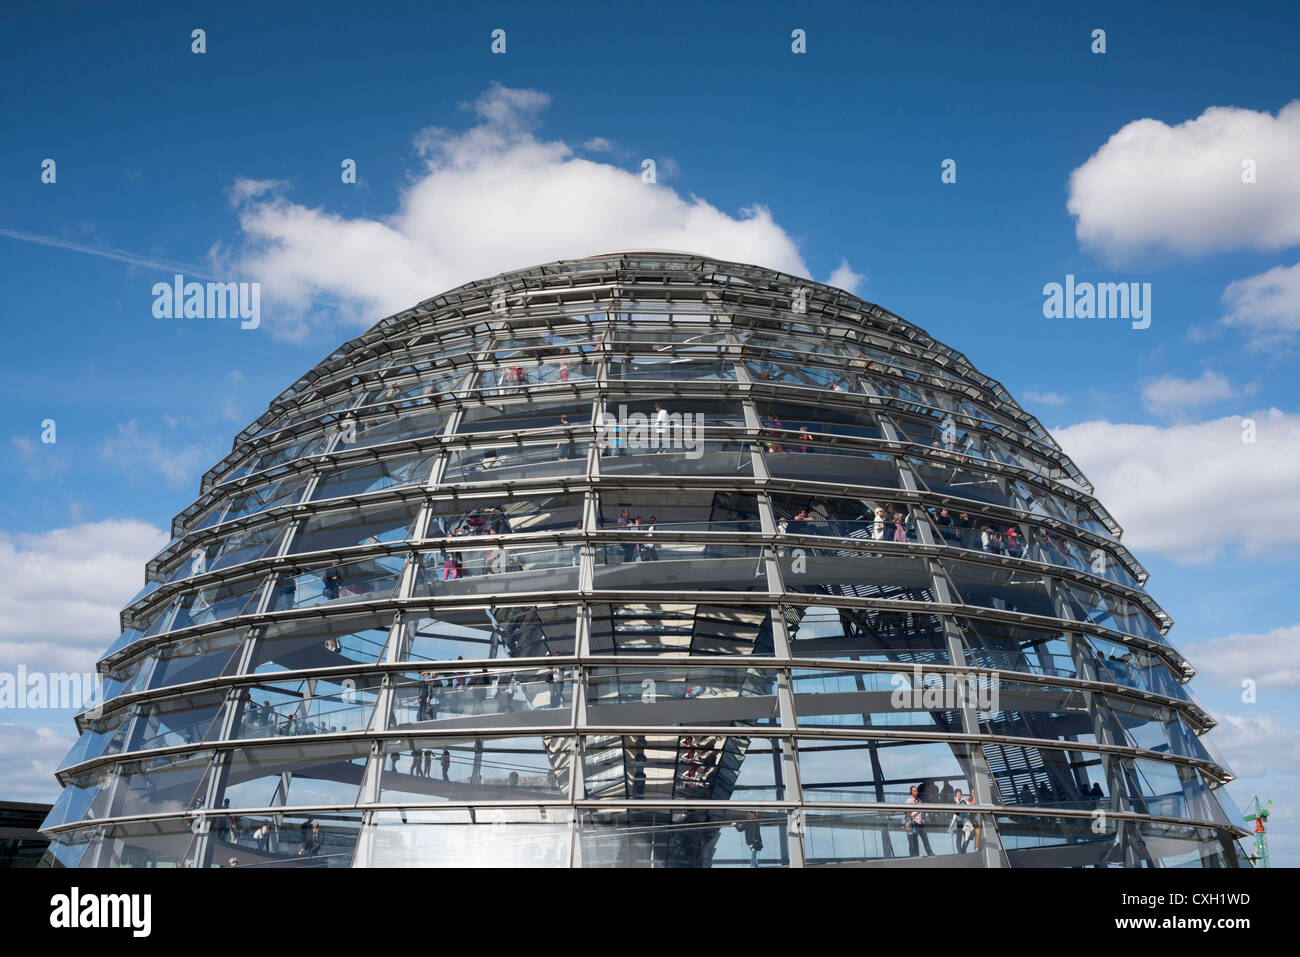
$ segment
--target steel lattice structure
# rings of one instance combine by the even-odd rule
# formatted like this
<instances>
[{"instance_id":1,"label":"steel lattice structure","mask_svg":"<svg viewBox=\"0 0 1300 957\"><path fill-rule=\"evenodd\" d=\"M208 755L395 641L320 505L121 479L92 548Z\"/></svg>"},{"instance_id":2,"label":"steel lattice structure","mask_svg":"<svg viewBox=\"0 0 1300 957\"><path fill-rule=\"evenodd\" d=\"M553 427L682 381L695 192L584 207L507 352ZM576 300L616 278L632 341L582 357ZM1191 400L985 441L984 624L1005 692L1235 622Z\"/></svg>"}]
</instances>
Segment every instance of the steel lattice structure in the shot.
<instances>
[{"instance_id":1,"label":"steel lattice structure","mask_svg":"<svg viewBox=\"0 0 1300 957\"><path fill-rule=\"evenodd\" d=\"M203 479L200 497L173 522L173 541L147 565L147 584L122 613L122 633L101 659L107 705L77 717L81 736L58 773L65 790L46 823L54 866L281 866L1168 865L1241 866L1240 836L1214 794L1232 775L1203 738L1213 720L1184 687L1194 671L1165 637L1172 622L1143 590L1146 575L1076 465L1000 385L908 321L839 290L770 270L679 253L634 252L563 261L468 284L387 319L335 351L279 396Z\"/></svg>"}]
</instances>

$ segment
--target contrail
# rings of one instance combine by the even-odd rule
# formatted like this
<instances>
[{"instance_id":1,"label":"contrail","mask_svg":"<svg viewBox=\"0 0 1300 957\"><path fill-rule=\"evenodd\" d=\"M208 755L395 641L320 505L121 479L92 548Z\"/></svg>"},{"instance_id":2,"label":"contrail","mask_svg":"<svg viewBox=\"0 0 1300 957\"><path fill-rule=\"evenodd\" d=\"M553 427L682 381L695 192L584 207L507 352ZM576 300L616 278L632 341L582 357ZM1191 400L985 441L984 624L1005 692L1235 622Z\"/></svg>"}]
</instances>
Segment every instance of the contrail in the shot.
<instances>
[{"instance_id":1,"label":"contrail","mask_svg":"<svg viewBox=\"0 0 1300 957\"><path fill-rule=\"evenodd\" d=\"M15 230L0 226L0 235L18 240L110 259L134 265L164 270L171 273L181 273L185 276L215 281L221 278L211 274L204 268L164 259L139 256L129 252L111 247L95 247L57 238Z\"/></svg>"}]
</instances>

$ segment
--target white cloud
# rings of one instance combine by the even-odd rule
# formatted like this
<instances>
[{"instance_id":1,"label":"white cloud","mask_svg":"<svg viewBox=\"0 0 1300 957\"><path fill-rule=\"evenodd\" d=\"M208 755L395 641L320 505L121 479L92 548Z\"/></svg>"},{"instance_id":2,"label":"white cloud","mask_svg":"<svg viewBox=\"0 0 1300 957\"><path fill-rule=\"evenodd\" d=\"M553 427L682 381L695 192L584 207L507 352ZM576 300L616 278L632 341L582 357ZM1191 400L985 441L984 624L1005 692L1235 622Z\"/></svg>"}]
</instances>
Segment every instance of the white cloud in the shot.
<instances>
[{"instance_id":1,"label":"white cloud","mask_svg":"<svg viewBox=\"0 0 1300 957\"><path fill-rule=\"evenodd\" d=\"M145 481L156 476L172 487L180 488L195 481L205 464L210 464L221 457L214 449L203 443L192 443L177 447L166 446L158 433L141 433L136 420L123 424L119 424L116 435L106 439L101 448L101 459L128 474L134 480ZM188 424L183 417L173 417L169 423L174 428Z\"/></svg>"},{"instance_id":2,"label":"white cloud","mask_svg":"<svg viewBox=\"0 0 1300 957\"><path fill-rule=\"evenodd\" d=\"M1144 381L1141 390L1142 402L1147 409L1158 415L1168 415L1172 413L1183 413L1200 406L1252 393L1256 390L1252 385L1240 390L1234 388L1225 376L1206 369L1197 379L1186 379L1171 374Z\"/></svg>"},{"instance_id":3,"label":"white cloud","mask_svg":"<svg viewBox=\"0 0 1300 957\"><path fill-rule=\"evenodd\" d=\"M1039 392L1030 390L1022 393L1022 397L1025 401L1030 403L1054 406L1061 406L1066 404L1068 400L1065 396L1054 392Z\"/></svg>"},{"instance_id":4,"label":"white cloud","mask_svg":"<svg viewBox=\"0 0 1300 957\"><path fill-rule=\"evenodd\" d=\"M1295 529L1300 526L1300 454L1300 416L1271 409L1253 414L1257 441L1243 442L1243 417L1231 416L1199 423L1159 426L1090 421L1054 431L1054 436L1096 487L1098 496L1125 530L1124 540L1141 558L1142 552L1156 552L1181 562L1208 562L1226 551L1239 549L1249 556L1295 552ZM1235 518L1248 503L1250 514L1268 516L1268 521Z\"/></svg>"},{"instance_id":5,"label":"white cloud","mask_svg":"<svg viewBox=\"0 0 1300 957\"><path fill-rule=\"evenodd\" d=\"M1211 733L1213 743L1223 754L1237 776L1242 777L1281 774L1294 777L1300 767L1300 732L1279 725L1267 716L1251 717L1229 714L1219 716L1220 725Z\"/></svg>"},{"instance_id":6,"label":"white cloud","mask_svg":"<svg viewBox=\"0 0 1300 957\"><path fill-rule=\"evenodd\" d=\"M1268 632L1250 634L1242 633L1219 637L1189 645L1182 650L1199 671L1220 685L1240 688L1243 679L1252 679L1260 689L1300 690L1300 624L1276 628Z\"/></svg>"},{"instance_id":7,"label":"white cloud","mask_svg":"<svg viewBox=\"0 0 1300 957\"><path fill-rule=\"evenodd\" d=\"M300 338L321 321L321 299L333 301L337 319L366 324L464 282L548 261L625 249L675 249L762 264L797 275L809 274L795 243L763 207L755 204L731 216L696 196L684 197L662 184L643 184L638 172L577 156L565 142L540 140L533 132L550 97L542 92L493 86L472 105L474 124L460 133L436 128L422 130L414 140L425 165L401 196L398 210L381 220L353 219L292 203L279 194L243 188L238 206L243 245L233 256L239 262L231 272L262 282L265 314L277 335Z\"/></svg>"},{"instance_id":8,"label":"white cloud","mask_svg":"<svg viewBox=\"0 0 1300 957\"><path fill-rule=\"evenodd\" d=\"M842 259L840 265L833 271L826 284L846 291L850 293L857 293L860 286L866 279L864 275L854 272L846 259Z\"/></svg>"},{"instance_id":9,"label":"white cloud","mask_svg":"<svg viewBox=\"0 0 1300 957\"><path fill-rule=\"evenodd\" d=\"M1256 349L1267 349L1279 346L1292 346L1300 331L1300 263L1289 267L1279 266L1260 274L1232 282L1224 291L1221 301L1227 311L1220 323L1225 326L1242 328L1247 336L1247 344Z\"/></svg>"},{"instance_id":10,"label":"white cloud","mask_svg":"<svg viewBox=\"0 0 1300 957\"><path fill-rule=\"evenodd\" d=\"M1175 126L1150 118L1128 123L1071 175L1067 208L1077 219L1076 234L1081 242L1118 261L1148 249L1192 255L1242 248L1278 250L1300 242L1300 137L1300 102L1288 103L1277 115L1234 107L1211 107L1198 117ZM1242 183L1242 164L1245 159L1255 160L1258 181L1252 184Z\"/></svg>"},{"instance_id":11,"label":"white cloud","mask_svg":"<svg viewBox=\"0 0 1300 957\"><path fill-rule=\"evenodd\" d=\"M31 671L90 671L95 660L119 634L118 611L142 587L144 564L170 540L165 531L135 520L110 520L36 533L0 533L0 660L10 672L22 663Z\"/></svg>"},{"instance_id":12,"label":"white cloud","mask_svg":"<svg viewBox=\"0 0 1300 957\"><path fill-rule=\"evenodd\" d=\"M4 782L4 799L37 803L52 803L58 798L59 786L54 774L59 762L71 748L76 738L75 727L70 715L62 731L47 727L33 727L20 724L0 723L0 777ZM52 718L60 712L52 712Z\"/></svg>"},{"instance_id":13,"label":"white cloud","mask_svg":"<svg viewBox=\"0 0 1300 957\"><path fill-rule=\"evenodd\" d=\"M589 151L596 152L605 152L612 153L616 151L616 147L613 142L603 137L592 137L583 144L583 148Z\"/></svg>"}]
</instances>

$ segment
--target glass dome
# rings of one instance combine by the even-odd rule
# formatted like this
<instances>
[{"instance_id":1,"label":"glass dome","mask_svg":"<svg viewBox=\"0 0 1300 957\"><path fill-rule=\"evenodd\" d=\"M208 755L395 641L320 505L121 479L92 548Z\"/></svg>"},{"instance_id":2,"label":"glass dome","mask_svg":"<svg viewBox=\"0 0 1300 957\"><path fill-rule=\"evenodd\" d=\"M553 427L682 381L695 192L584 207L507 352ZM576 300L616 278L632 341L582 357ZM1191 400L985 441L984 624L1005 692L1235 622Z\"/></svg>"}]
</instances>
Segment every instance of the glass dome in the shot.
<instances>
[{"instance_id":1,"label":"glass dome","mask_svg":"<svg viewBox=\"0 0 1300 957\"><path fill-rule=\"evenodd\" d=\"M1146 575L1084 477L1037 421L964 357L888 311L836 289L769 270L682 253L626 252L540 266L468 284L386 319L341 347L278 396L202 480L200 497L173 521L173 541L147 565L146 587L122 613L122 633L100 662L109 700L77 718L82 736L58 773L65 790L46 823L50 866L524 866L1243 866L1244 857L1215 793L1232 775L1199 741L1213 721L1184 687L1193 670L1166 638L1172 622L1144 590Z\"/></svg>"}]
</instances>

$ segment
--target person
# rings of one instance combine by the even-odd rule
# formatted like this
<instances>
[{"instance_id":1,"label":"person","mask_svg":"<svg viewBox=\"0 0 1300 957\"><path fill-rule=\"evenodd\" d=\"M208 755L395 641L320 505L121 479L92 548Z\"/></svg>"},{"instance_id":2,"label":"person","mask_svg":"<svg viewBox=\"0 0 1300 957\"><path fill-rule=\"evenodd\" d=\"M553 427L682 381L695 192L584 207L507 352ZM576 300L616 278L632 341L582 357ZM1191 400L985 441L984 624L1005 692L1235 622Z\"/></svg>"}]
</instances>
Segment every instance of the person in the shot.
<instances>
[{"instance_id":1,"label":"person","mask_svg":"<svg viewBox=\"0 0 1300 957\"><path fill-rule=\"evenodd\" d=\"M626 508L618 517L618 526L621 531L628 532L632 532L634 521ZM631 562L635 559L636 548L633 542L629 541L622 544L622 559L625 564Z\"/></svg>"},{"instance_id":2,"label":"person","mask_svg":"<svg viewBox=\"0 0 1300 957\"><path fill-rule=\"evenodd\" d=\"M800 425L799 430L798 437L801 442L805 443L811 439L810 433L808 433L806 425ZM810 451L807 444L801 444L798 450L801 453L807 453Z\"/></svg>"},{"instance_id":3,"label":"person","mask_svg":"<svg viewBox=\"0 0 1300 957\"><path fill-rule=\"evenodd\" d=\"M1099 783L1097 782L1093 782L1089 794L1091 799L1096 802L1100 802L1104 800L1104 795Z\"/></svg>"},{"instance_id":4,"label":"person","mask_svg":"<svg viewBox=\"0 0 1300 957\"><path fill-rule=\"evenodd\" d=\"M658 561L657 549L652 539L655 530L656 516L651 516L648 523L644 528L644 532L646 537L646 543L641 546L641 555L642 561Z\"/></svg>"},{"instance_id":5,"label":"person","mask_svg":"<svg viewBox=\"0 0 1300 957\"><path fill-rule=\"evenodd\" d=\"M926 830L925 817L922 811L905 811L903 826L908 836L909 856L915 857L919 855L919 843L924 845L927 856L935 856L930 846ZM922 803L917 786L913 784L905 804L917 804Z\"/></svg>"},{"instance_id":6,"label":"person","mask_svg":"<svg viewBox=\"0 0 1300 957\"><path fill-rule=\"evenodd\" d=\"M418 684L417 711L417 721L425 721L427 713L430 691L427 672L422 672Z\"/></svg>"},{"instance_id":7,"label":"person","mask_svg":"<svg viewBox=\"0 0 1300 957\"><path fill-rule=\"evenodd\" d=\"M976 816L967 812L962 823L960 832L961 842L959 848L960 853L966 853L968 849L978 852L980 848L979 844L980 832ZM975 803L973 794L966 797L965 804L969 806Z\"/></svg>"},{"instance_id":8,"label":"person","mask_svg":"<svg viewBox=\"0 0 1300 957\"><path fill-rule=\"evenodd\" d=\"M761 829L756 812L748 811L743 822L736 822L733 826L736 830L741 831L750 853L750 867L755 868L759 867L758 857L763 848Z\"/></svg>"},{"instance_id":9,"label":"person","mask_svg":"<svg viewBox=\"0 0 1300 957\"><path fill-rule=\"evenodd\" d=\"M331 562L323 577L323 587L324 595L327 601L333 601L339 597L340 587L343 581L343 576L338 560Z\"/></svg>"},{"instance_id":10,"label":"person","mask_svg":"<svg viewBox=\"0 0 1300 957\"><path fill-rule=\"evenodd\" d=\"M981 537L980 535L981 550L987 553L993 553L995 550L993 546L994 534L989 526L985 525L981 527Z\"/></svg>"},{"instance_id":11,"label":"person","mask_svg":"<svg viewBox=\"0 0 1300 957\"><path fill-rule=\"evenodd\" d=\"M884 540L885 522L883 509L879 507L874 509L874 519L872 525L872 539L876 541Z\"/></svg>"},{"instance_id":12,"label":"person","mask_svg":"<svg viewBox=\"0 0 1300 957\"><path fill-rule=\"evenodd\" d=\"M663 452L667 446L669 441L668 430L669 423L668 412L661 403L655 403L654 446L659 453Z\"/></svg>"},{"instance_id":13,"label":"person","mask_svg":"<svg viewBox=\"0 0 1300 957\"><path fill-rule=\"evenodd\" d=\"M560 667L552 667L548 675L549 697L550 706L555 707L563 707L564 674Z\"/></svg>"},{"instance_id":14,"label":"person","mask_svg":"<svg viewBox=\"0 0 1300 957\"><path fill-rule=\"evenodd\" d=\"M555 457L556 461L567 461L575 456L575 452L574 443L571 435L567 434L558 440L555 447ZM562 413L560 417L560 426L567 429L570 425L567 415Z\"/></svg>"},{"instance_id":15,"label":"person","mask_svg":"<svg viewBox=\"0 0 1300 957\"><path fill-rule=\"evenodd\" d=\"M1014 527L1010 527L1006 530L1005 537L1005 549L1008 556L1015 558L1019 558L1022 553L1022 545L1017 531Z\"/></svg>"},{"instance_id":16,"label":"person","mask_svg":"<svg viewBox=\"0 0 1300 957\"><path fill-rule=\"evenodd\" d=\"M309 817L301 826L303 838L298 854L299 857L315 858L320 851L322 842L318 823L313 817Z\"/></svg>"},{"instance_id":17,"label":"person","mask_svg":"<svg viewBox=\"0 0 1300 957\"><path fill-rule=\"evenodd\" d=\"M954 790L950 782L945 780L943 785L939 792L938 799L939 803L953 803ZM960 794L959 790L957 793Z\"/></svg>"},{"instance_id":18,"label":"person","mask_svg":"<svg viewBox=\"0 0 1300 957\"><path fill-rule=\"evenodd\" d=\"M440 757L440 764L443 781L449 781L449 770L451 763L451 758L448 750L444 749Z\"/></svg>"},{"instance_id":19,"label":"person","mask_svg":"<svg viewBox=\"0 0 1300 957\"><path fill-rule=\"evenodd\" d=\"M444 582L458 578L457 564L453 553L444 550L441 556L442 560L441 565L441 580Z\"/></svg>"},{"instance_id":20,"label":"person","mask_svg":"<svg viewBox=\"0 0 1300 957\"><path fill-rule=\"evenodd\" d=\"M298 570L293 567L283 572L278 591L278 598L275 610L283 610L296 607L296 595Z\"/></svg>"},{"instance_id":21,"label":"person","mask_svg":"<svg viewBox=\"0 0 1300 957\"><path fill-rule=\"evenodd\" d=\"M514 710L514 697L516 689L516 681L513 675L503 675L498 677L496 697L498 713L506 713Z\"/></svg>"},{"instance_id":22,"label":"person","mask_svg":"<svg viewBox=\"0 0 1300 957\"><path fill-rule=\"evenodd\" d=\"M270 831L269 824L264 822L260 827L255 830L253 834L256 850L259 852L265 853L268 849L269 837Z\"/></svg>"},{"instance_id":23,"label":"person","mask_svg":"<svg viewBox=\"0 0 1300 957\"><path fill-rule=\"evenodd\" d=\"M233 868L239 866L238 858L233 856L228 859L228 865L226 866Z\"/></svg>"},{"instance_id":24,"label":"person","mask_svg":"<svg viewBox=\"0 0 1300 957\"><path fill-rule=\"evenodd\" d=\"M423 752L423 775L425 778L429 778L431 769L433 753L433 749L425 749Z\"/></svg>"},{"instance_id":25,"label":"person","mask_svg":"<svg viewBox=\"0 0 1300 957\"><path fill-rule=\"evenodd\" d=\"M962 837L962 828L968 816L964 811L965 802L961 789L951 790L945 781L945 791L949 792L946 801L954 804L963 809L953 813L946 830L953 834L958 846L958 853L965 853Z\"/></svg>"}]
</instances>

